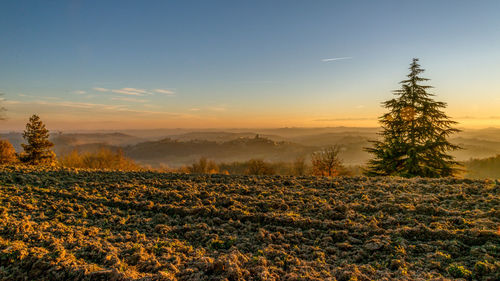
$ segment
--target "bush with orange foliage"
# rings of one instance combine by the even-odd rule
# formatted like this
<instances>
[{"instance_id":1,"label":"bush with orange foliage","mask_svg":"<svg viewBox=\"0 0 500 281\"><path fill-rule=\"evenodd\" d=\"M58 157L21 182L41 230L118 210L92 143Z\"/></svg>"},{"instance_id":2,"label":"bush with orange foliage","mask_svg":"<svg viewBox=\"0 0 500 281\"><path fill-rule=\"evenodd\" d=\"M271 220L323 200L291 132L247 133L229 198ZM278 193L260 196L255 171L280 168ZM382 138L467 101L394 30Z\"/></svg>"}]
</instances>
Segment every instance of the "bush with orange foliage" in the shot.
<instances>
[{"instance_id":1,"label":"bush with orange foliage","mask_svg":"<svg viewBox=\"0 0 500 281\"><path fill-rule=\"evenodd\" d=\"M0 140L0 164L8 164L18 162L18 158L17 156L14 148L10 142L6 140Z\"/></svg>"}]
</instances>

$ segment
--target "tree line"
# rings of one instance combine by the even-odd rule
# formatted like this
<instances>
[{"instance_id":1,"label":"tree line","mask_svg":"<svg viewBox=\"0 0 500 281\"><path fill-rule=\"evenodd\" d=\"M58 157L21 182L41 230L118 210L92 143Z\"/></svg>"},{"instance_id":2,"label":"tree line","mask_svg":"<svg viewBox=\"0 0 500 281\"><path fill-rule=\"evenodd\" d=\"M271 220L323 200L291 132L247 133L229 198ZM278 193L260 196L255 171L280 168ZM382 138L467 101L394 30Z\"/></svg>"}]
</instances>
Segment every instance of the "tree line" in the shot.
<instances>
[{"instance_id":1,"label":"tree line","mask_svg":"<svg viewBox=\"0 0 500 281\"><path fill-rule=\"evenodd\" d=\"M435 101L429 90L433 87L422 84L430 79L420 77L424 70L420 66L417 59L413 59L406 79L400 82L401 88L393 92L395 97L381 104L389 110L378 119L381 125L380 139L371 141L373 145L364 149L373 155L363 173L369 176L434 177L456 176L461 170L459 164L448 152L461 148L447 141L450 135L460 131L454 127L457 123L449 118L443 111L447 104L443 102ZM27 143L22 145L24 151L17 155L11 143L5 140L0 140L0 164L20 162L32 165L56 165L56 156L52 149L54 145L49 139L49 132L38 116L33 114L27 124L23 136ZM86 168L139 169L138 165L123 155L121 151L102 150L96 153L80 153L76 151L59 159L60 164L71 167ZM256 158L243 163L219 164L202 157L198 162L179 170L194 173L217 173L230 170L253 174L275 174L276 167ZM333 145L311 155L311 169L308 174L320 176L335 176L348 174L339 156L340 146ZM304 158L298 158L292 165L293 174L299 175L306 174L307 165ZM0 107L0 114L5 110Z\"/></svg>"},{"instance_id":2,"label":"tree line","mask_svg":"<svg viewBox=\"0 0 500 281\"><path fill-rule=\"evenodd\" d=\"M311 154L310 160L303 156L297 157L294 161L288 162L278 161L280 162L271 162L260 159L250 159L246 161L225 162L217 163L215 161L202 157L197 161L190 165L172 169L164 168L164 170L172 172L198 174L225 174L248 175L282 175L305 176L311 175L318 176L350 176L360 174L357 170L357 166L344 166L342 162L338 157L338 153L341 147L333 146Z\"/></svg>"}]
</instances>

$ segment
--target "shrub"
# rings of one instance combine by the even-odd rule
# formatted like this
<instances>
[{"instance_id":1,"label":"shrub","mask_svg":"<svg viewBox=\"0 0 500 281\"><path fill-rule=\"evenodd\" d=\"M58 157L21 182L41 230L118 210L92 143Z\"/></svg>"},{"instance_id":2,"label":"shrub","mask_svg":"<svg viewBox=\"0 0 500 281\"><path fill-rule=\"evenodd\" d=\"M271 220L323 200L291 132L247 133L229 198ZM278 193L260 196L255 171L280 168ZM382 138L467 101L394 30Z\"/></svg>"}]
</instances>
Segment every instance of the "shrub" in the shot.
<instances>
[{"instance_id":1,"label":"shrub","mask_svg":"<svg viewBox=\"0 0 500 281\"><path fill-rule=\"evenodd\" d=\"M18 160L16 153L14 148L10 142L6 140L0 140L0 164L7 164L17 162Z\"/></svg>"},{"instance_id":2,"label":"shrub","mask_svg":"<svg viewBox=\"0 0 500 281\"><path fill-rule=\"evenodd\" d=\"M215 162L211 160L207 160L205 157L201 157L198 161L197 163L193 163L188 169L189 173L196 174L214 174L219 173L219 168Z\"/></svg>"},{"instance_id":3,"label":"shrub","mask_svg":"<svg viewBox=\"0 0 500 281\"><path fill-rule=\"evenodd\" d=\"M271 165L267 163L260 159L252 159L248 161L248 163L247 174L252 175L271 175L275 173L275 171Z\"/></svg>"},{"instance_id":4,"label":"shrub","mask_svg":"<svg viewBox=\"0 0 500 281\"><path fill-rule=\"evenodd\" d=\"M495 265L490 263L487 260L483 261L477 261L474 267L474 273L480 276L485 275L487 274L495 271Z\"/></svg>"},{"instance_id":5,"label":"shrub","mask_svg":"<svg viewBox=\"0 0 500 281\"><path fill-rule=\"evenodd\" d=\"M466 278L470 276L471 276L472 272L467 269L463 266L458 264L451 264L448 268L448 270L447 270L450 275L456 278Z\"/></svg>"}]
</instances>

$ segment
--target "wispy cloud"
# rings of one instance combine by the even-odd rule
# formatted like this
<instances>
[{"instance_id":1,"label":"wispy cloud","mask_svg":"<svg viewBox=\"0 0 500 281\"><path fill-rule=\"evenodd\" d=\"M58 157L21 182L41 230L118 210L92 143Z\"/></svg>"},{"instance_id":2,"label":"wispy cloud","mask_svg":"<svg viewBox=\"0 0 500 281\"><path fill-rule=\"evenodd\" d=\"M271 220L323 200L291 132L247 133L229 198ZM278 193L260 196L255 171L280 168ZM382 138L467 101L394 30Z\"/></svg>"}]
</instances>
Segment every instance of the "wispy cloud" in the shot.
<instances>
[{"instance_id":1,"label":"wispy cloud","mask_svg":"<svg viewBox=\"0 0 500 281\"><path fill-rule=\"evenodd\" d=\"M89 103L81 102L61 101L57 102L47 101L34 101L30 103L41 105L56 106L67 107L85 109L96 109L111 110L115 110L124 109L124 106L120 105L109 105L103 104Z\"/></svg>"},{"instance_id":2,"label":"wispy cloud","mask_svg":"<svg viewBox=\"0 0 500 281\"><path fill-rule=\"evenodd\" d=\"M121 89L129 92L133 92L143 94L148 94L149 92L147 90L134 88L123 88Z\"/></svg>"},{"instance_id":3,"label":"wispy cloud","mask_svg":"<svg viewBox=\"0 0 500 281\"><path fill-rule=\"evenodd\" d=\"M34 106L41 107L39 106L55 107L75 109L73 110L76 114L78 108L79 109L96 113L99 112L115 113L120 112L120 113L143 114L149 115L151 114L158 115L162 115L174 117L190 117L190 115L161 111L138 110L130 108L124 105L113 105L94 103L79 102L65 101L45 101L41 100L33 101L25 101L7 100L2 102L7 105L18 106Z\"/></svg>"},{"instance_id":4,"label":"wispy cloud","mask_svg":"<svg viewBox=\"0 0 500 281\"><path fill-rule=\"evenodd\" d=\"M143 89L128 87L117 89L111 89L98 87L94 87L93 89L94 91L103 92L110 92L123 95L136 96L141 96L150 95L156 93L163 94L169 96L174 96L175 92L171 90L165 89L155 89L151 90Z\"/></svg>"},{"instance_id":5,"label":"wispy cloud","mask_svg":"<svg viewBox=\"0 0 500 281\"><path fill-rule=\"evenodd\" d=\"M173 91L165 89L154 89L153 92L159 93L171 96L175 95L175 93Z\"/></svg>"},{"instance_id":6,"label":"wispy cloud","mask_svg":"<svg viewBox=\"0 0 500 281\"><path fill-rule=\"evenodd\" d=\"M193 107L188 109L188 111L195 112L223 112L228 110L226 106L227 105L213 105L215 106L211 106Z\"/></svg>"},{"instance_id":7,"label":"wispy cloud","mask_svg":"<svg viewBox=\"0 0 500 281\"><path fill-rule=\"evenodd\" d=\"M93 90L100 92L111 92L119 94L128 95L142 96L145 95L146 91L141 89L131 88L114 89L110 89L98 87L94 87Z\"/></svg>"},{"instance_id":8,"label":"wispy cloud","mask_svg":"<svg viewBox=\"0 0 500 281\"><path fill-rule=\"evenodd\" d=\"M93 90L101 92L108 92L112 90L104 88L98 87L94 87Z\"/></svg>"},{"instance_id":9,"label":"wispy cloud","mask_svg":"<svg viewBox=\"0 0 500 281\"><path fill-rule=\"evenodd\" d=\"M323 122L340 121L356 121L373 120L377 120L377 118L375 117L373 118L332 118L316 119L312 121L319 122Z\"/></svg>"},{"instance_id":10,"label":"wispy cloud","mask_svg":"<svg viewBox=\"0 0 500 281\"><path fill-rule=\"evenodd\" d=\"M20 97L31 98L41 99L52 100L59 100L62 98L58 97L42 96L37 96L33 95L23 94L22 93L17 95Z\"/></svg>"},{"instance_id":11,"label":"wispy cloud","mask_svg":"<svg viewBox=\"0 0 500 281\"><path fill-rule=\"evenodd\" d=\"M248 84L268 84L279 83L278 81L270 80L246 80L242 81L235 81L235 83Z\"/></svg>"},{"instance_id":12,"label":"wispy cloud","mask_svg":"<svg viewBox=\"0 0 500 281\"><path fill-rule=\"evenodd\" d=\"M123 88L121 89L112 89L111 92L119 94L127 95L140 96L144 96L145 94L133 91L125 90L128 88Z\"/></svg>"},{"instance_id":13,"label":"wispy cloud","mask_svg":"<svg viewBox=\"0 0 500 281\"><path fill-rule=\"evenodd\" d=\"M213 111L220 112L228 110L223 106L213 106L211 107L207 107L208 110Z\"/></svg>"},{"instance_id":14,"label":"wispy cloud","mask_svg":"<svg viewBox=\"0 0 500 281\"><path fill-rule=\"evenodd\" d=\"M141 106L149 108L157 108L155 109L163 108L163 106L156 104L144 104Z\"/></svg>"},{"instance_id":15,"label":"wispy cloud","mask_svg":"<svg viewBox=\"0 0 500 281\"><path fill-rule=\"evenodd\" d=\"M321 61L325 62L329 62L333 61L344 60L351 59L354 57L338 57L334 58L330 58L322 59Z\"/></svg>"},{"instance_id":16,"label":"wispy cloud","mask_svg":"<svg viewBox=\"0 0 500 281\"><path fill-rule=\"evenodd\" d=\"M110 99L112 100L121 101L129 102L140 103L145 103L149 101L150 100L140 99L125 97L114 97Z\"/></svg>"},{"instance_id":17,"label":"wispy cloud","mask_svg":"<svg viewBox=\"0 0 500 281\"><path fill-rule=\"evenodd\" d=\"M22 103L21 101L11 100L6 100L3 98L0 99L3 103L10 105L16 104L20 104Z\"/></svg>"},{"instance_id":18,"label":"wispy cloud","mask_svg":"<svg viewBox=\"0 0 500 281\"><path fill-rule=\"evenodd\" d=\"M123 105L113 105L93 103L82 102L64 101L50 101L44 100L24 101L10 100L5 102L6 104L21 105L51 106L61 107L74 108L82 109L103 110L107 111L112 110L117 110L121 111L123 110L127 110L127 107Z\"/></svg>"},{"instance_id":19,"label":"wispy cloud","mask_svg":"<svg viewBox=\"0 0 500 281\"><path fill-rule=\"evenodd\" d=\"M85 94L88 92L81 90L76 90L78 91L73 91L73 93L83 95L81 94Z\"/></svg>"}]
</instances>

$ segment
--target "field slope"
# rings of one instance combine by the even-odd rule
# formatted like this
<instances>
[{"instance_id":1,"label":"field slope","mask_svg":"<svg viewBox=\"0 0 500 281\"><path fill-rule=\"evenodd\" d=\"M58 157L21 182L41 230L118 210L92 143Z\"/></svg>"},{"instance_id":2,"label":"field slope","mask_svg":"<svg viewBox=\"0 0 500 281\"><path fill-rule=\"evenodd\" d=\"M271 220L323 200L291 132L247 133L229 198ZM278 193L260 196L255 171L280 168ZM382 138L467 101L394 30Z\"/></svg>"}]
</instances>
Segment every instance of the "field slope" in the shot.
<instances>
[{"instance_id":1,"label":"field slope","mask_svg":"<svg viewBox=\"0 0 500 281\"><path fill-rule=\"evenodd\" d=\"M337 179L314 178L233 176L214 175L210 176L182 175L147 172L96 172L80 170L43 170L0 167L0 280L374 280L455 279L500 280L500 186L496 182L448 179L341 178Z\"/></svg>"}]
</instances>

